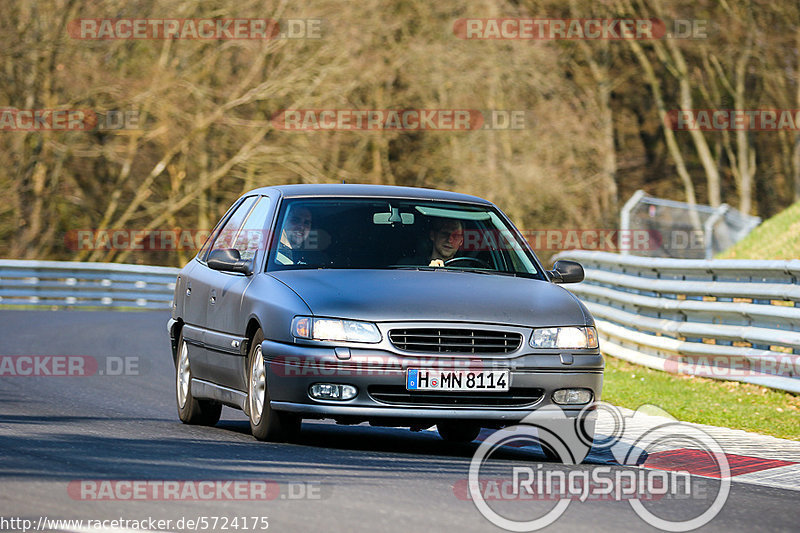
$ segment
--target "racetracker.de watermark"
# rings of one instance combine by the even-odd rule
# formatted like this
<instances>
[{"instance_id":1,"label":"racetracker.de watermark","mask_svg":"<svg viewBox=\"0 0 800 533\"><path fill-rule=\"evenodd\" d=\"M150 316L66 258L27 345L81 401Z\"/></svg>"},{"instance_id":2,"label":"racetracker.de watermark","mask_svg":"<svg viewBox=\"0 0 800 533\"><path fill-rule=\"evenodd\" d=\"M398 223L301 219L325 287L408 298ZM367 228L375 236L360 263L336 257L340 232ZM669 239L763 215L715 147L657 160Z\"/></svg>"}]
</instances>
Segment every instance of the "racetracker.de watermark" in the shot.
<instances>
[{"instance_id":1,"label":"racetracker.de watermark","mask_svg":"<svg viewBox=\"0 0 800 533\"><path fill-rule=\"evenodd\" d=\"M460 18L453 23L453 33L457 38L469 40L654 40L668 38L695 39L708 37L708 21L700 19L679 19L671 20L656 18L631 19L621 18L504 18Z\"/></svg>"},{"instance_id":2,"label":"racetracker.de watermark","mask_svg":"<svg viewBox=\"0 0 800 533\"><path fill-rule=\"evenodd\" d=\"M98 357L83 355L0 355L0 377L80 377L103 376L137 376L143 373L143 361L137 356L110 356Z\"/></svg>"},{"instance_id":3,"label":"racetracker.de watermark","mask_svg":"<svg viewBox=\"0 0 800 533\"><path fill-rule=\"evenodd\" d=\"M705 235L702 230L630 230L573 228L575 229L523 229L519 233L535 251L587 250L616 252L623 251L642 252L661 249L672 250L704 250L706 246ZM210 229L168 228L162 229L77 229L67 231L64 235L64 245L70 251L121 250L159 252L189 251L198 252L211 235ZM510 230L466 229L454 236L460 240L460 249L466 252L519 249L516 238ZM265 250L272 242L275 233L267 230L226 230L215 236L215 248L233 247L251 250ZM325 250L333 243L330 231L314 229L310 231L304 246L304 250Z\"/></svg>"},{"instance_id":4,"label":"racetracker.de watermark","mask_svg":"<svg viewBox=\"0 0 800 533\"><path fill-rule=\"evenodd\" d=\"M488 130L520 130L528 128L531 121L530 113L524 110L433 109L287 109L277 112L272 118L271 123L276 129L288 131L465 131Z\"/></svg>"},{"instance_id":5,"label":"racetracker.de watermark","mask_svg":"<svg viewBox=\"0 0 800 533\"><path fill-rule=\"evenodd\" d=\"M32 109L0 108L0 131L99 131L140 130L140 117L138 110L113 110L99 111L88 109Z\"/></svg>"},{"instance_id":6,"label":"racetracker.de watermark","mask_svg":"<svg viewBox=\"0 0 800 533\"><path fill-rule=\"evenodd\" d=\"M675 356L666 357L664 361L664 370L671 373L680 374L686 374L703 377L734 380L752 377L787 376L800 376L800 355L790 353L770 352L765 352L756 357L747 357L739 355ZM778 346L769 346L774 350L791 350L791 348Z\"/></svg>"},{"instance_id":7,"label":"racetracker.de watermark","mask_svg":"<svg viewBox=\"0 0 800 533\"><path fill-rule=\"evenodd\" d=\"M211 230L205 229L158 229L154 230L136 229L108 229L100 230L82 229L66 231L64 238L64 243L68 250L76 251L115 250L150 251L198 251L211 234ZM260 241L265 236L265 232L255 231L253 237Z\"/></svg>"},{"instance_id":8,"label":"racetracker.de watermark","mask_svg":"<svg viewBox=\"0 0 800 533\"><path fill-rule=\"evenodd\" d=\"M441 374L466 374L491 369L508 369L499 362L496 366L477 359L459 358L446 359L431 357L402 358L395 356L372 355L366 356L349 355L347 359L332 358L328 359L321 358L317 360L308 357L280 356L271 357L267 363L272 374L282 377L335 377L395 375L406 372L410 367L437 376ZM329 355L331 348L320 350L320 356Z\"/></svg>"},{"instance_id":9,"label":"racetracker.de watermark","mask_svg":"<svg viewBox=\"0 0 800 533\"><path fill-rule=\"evenodd\" d=\"M70 21L67 26L68 35L73 39L92 40L161 40L165 39L214 40L259 40L282 39L320 39L323 35L323 19L286 19L278 20L266 18L238 18L230 19L196 18L191 19L177 18L160 19L150 18L82 18Z\"/></svg>"},{"instance_id":10,"label":"racetracker.de watermark","mask_svg":"<svg viewBox=\"0 0 800 533\"><path fill-rule=\"evenodd\" d=\"M677 131L691 130L710 131L800 131L800 110L796 109L679 109L666 112L665 122L670 129Z\"/></svg>"},{"instance_id":11,"label":"racetracker.de watermark","mask_svg":"<svg viewBox=\"0 0 800 533\"><path fill-rule=\"evenodd\" d=\"M251 501L292 500L320 500L326 496L319 481L278 482L264 479L208 480L132 480L74 480L69 482L66 489L70 499L82 501Z\"/></svg>"}]
</instances>

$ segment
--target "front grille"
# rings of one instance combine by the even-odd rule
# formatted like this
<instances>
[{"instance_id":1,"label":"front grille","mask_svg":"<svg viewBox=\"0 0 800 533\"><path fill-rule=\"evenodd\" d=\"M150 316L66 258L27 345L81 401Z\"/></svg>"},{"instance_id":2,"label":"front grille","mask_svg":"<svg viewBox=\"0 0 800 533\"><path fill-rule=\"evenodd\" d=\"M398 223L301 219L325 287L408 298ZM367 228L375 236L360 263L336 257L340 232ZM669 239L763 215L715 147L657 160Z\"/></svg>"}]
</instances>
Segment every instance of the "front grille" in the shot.
<instances>
[{"instance_id":1,"label":"front grille","mask_svg":"<svg viewBox=\"0 0 800 533\"><path fill-rule=\"evenodd\" d=\"M410 352L425 353L491 354L507 354L516 351L522 342L522 337L519 333L502 331L467 329L412 328L414 329L394 329L389 332L389 338L392 344L399 349Z\"/></svg>"},{"instance_id":2,"label":"front grille","mask_svg":"<svg viewBox=\"0 0 800 533\"><path fill-rule=\"evenodd\" d=\"M482 392L478 393L468 392L422 391L408 391L404 386L388 385L374 385L368 387L368 392L372 398L379 402L396 405L445 406L484 407L516 407L527 406L537 403L542 397L545 389L537 388L512 388L508 391L498 392Z\"/></svg>"}]
</instances>

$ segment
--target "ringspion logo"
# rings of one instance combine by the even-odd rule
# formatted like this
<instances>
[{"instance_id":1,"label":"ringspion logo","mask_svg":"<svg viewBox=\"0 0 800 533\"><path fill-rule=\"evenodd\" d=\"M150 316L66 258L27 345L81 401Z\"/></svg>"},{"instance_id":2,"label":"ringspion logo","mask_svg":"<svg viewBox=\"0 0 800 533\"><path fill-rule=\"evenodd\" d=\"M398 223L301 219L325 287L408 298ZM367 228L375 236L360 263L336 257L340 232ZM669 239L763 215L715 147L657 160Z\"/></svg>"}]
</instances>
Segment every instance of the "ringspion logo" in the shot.
<instances>
[{"instance_id":1,"label":"ringspion logo","mask_svg":"<svg viewBox=\"0 0 800 533\"><path fill-rule=\"evenodd\" d=\"M459 480L453 486L455 497L471 500L481 515L494 525L507 531L528 532L540 530L555 523L573 501L626 501L644 522L658 529L676 532L692 531L708 523L721 511L727 501L731 483L728 459L719 443L699 427L684 423L671 421L643 429L636 418L644 415L644 406L630 417L611 404L596 402L586 406L579 415L570 417L558 407L546 406L522 420L520 424L496 431L482 441L472 458L467 481ZM718 477L720 481L711 491L700 490L688 470L663 471L636 467L652 452L675 446L691 446L696 457L702 457L711 464L706 476ZM534 445L558 458L557 463L574 464L586 455L588 449L610 451L619 466L596 466L565 469L559 464L533 462L529 465L516 461L494 462L493 455L504 446ZM664 499L692 500L695 505L682 516L673 514L667 518L658 515L656 506L645 506L642 501L655 502ZM542 507L527 505L511 514L508 506L492 506L490 502L511 501L527 503L533 500L548 500L557 502L542 514ZM594 435L594 421L598 413L610 415L614 423L612 435Z\"/></svg>"}]
</instances>

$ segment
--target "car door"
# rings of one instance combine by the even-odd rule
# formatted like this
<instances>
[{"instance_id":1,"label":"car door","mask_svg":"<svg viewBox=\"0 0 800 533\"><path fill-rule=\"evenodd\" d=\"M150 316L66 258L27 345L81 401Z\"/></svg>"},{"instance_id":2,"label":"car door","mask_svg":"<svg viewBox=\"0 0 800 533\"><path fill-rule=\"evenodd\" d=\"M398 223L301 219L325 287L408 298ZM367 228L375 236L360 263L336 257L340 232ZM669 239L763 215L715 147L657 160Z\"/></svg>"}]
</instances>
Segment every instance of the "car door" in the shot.
<instances>
[{"instance_id":1,"label":"car door","mask_svg":"<svg viewBox=\"0 0 800 533\"><path fill-rule=\"evenodd\" d=\"M244 199L227 214L223 226L213 237L208 246L201 251L194 266L186 280L186 286L184 294L185 324L183 332L188 347L193 377L207 381L217 383L217 378L210 360L209 338L210 324L208 313L210 302L219 291L220 278L217 271L209 268L205 262L208 252L216 247L226 247L233 237L238 234L258 198L256 195Z\"/></svg>"},{"instance_id":2,"label":"car door","mask_svg":"<svg viewBox=\"0 0 800 533\"><path fill-rule=\"evenodd\" d=\"M185 324L189 327L189 331L184 331L184 337L189 338L197 344L203 345L202 333L207 326L206 314L207 310L206 302L209 291L209 280L206 272L205 259L217 235L233 213L243 201L237 201L225 214L216 225L195 258L184 268L179 276L178 293L177 297L181 299L180 304L181 316Z\"/></svg>"},{"instance_id":3,"label":"car door","mask_svg":"<svg viewBox=\"0 0 800 533\"><path fill-rule=\"evenodd\" d=\"M269 239L267 235L267 224L272 211L272 203L268 196L260 196L239 229L226 243L218 245L214 249L225 247L237 250L241 259L250 261L253 274L249 275L231 272L211 271L213 279L207 307L207 326L205 343L208 354L209 369L214 375L214 382L220 385L238 390L244 390L247 348L245 336L246 325L249 317L242 314L242 304L245 293L255 277L262 270L263 260Z\"/></svg>"}]
</instances>

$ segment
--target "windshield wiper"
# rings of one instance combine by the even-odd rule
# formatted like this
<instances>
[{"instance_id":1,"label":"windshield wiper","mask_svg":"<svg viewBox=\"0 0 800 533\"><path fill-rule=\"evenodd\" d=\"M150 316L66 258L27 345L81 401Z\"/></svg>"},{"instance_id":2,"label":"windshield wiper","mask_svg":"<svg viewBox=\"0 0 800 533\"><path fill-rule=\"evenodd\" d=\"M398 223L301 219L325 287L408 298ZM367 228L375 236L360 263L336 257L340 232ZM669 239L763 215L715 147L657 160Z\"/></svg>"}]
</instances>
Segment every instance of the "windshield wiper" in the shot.
<instances>
[{"instance_id":1,"label":"windshield wiper","mask_svg":"<svg viewBox=\"0 0 800 533\"><path fill-rule=\"evenodd\" d=\"M447 270L453 270L446 267L441 267L422 265L417 266L415 265L390 265L392 266L382 267L383 269L398 270L409 270L424 271Z\"/></svg>"},{"instance_id":2,"label":"windshield wiper","mask_svg":"<svg viewBox=\"0 0 800 533\"><path fill-rule=\"evenodd\" d=\"M466 272L477 273L481 274L494 275L502 275L507 276L518 277L520 273L513 272L493 270L481 269L480 270L476 269L472 270L473 269L460 269Z\"/></svg>"},{"instance_id":3,"label":"windshield wiper","mask_svg":"<svg viewBox=\"0 0 800 533\"><path fill-rule=\"evenodd\" d=\"M540 279L537 275L532 273L503 271L486 269L470 269L451 267L422 266L406 265L392 265L384 268L391 269L406 270L429 271L434 271L438 270L442 271L475 273L489 275L499 275L515 277L519 277L533 279Z\"/></svg>"}]
</instances>

